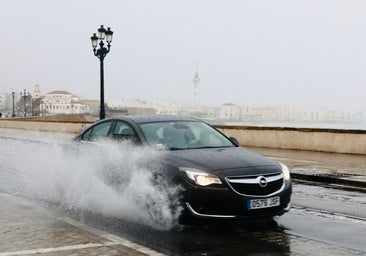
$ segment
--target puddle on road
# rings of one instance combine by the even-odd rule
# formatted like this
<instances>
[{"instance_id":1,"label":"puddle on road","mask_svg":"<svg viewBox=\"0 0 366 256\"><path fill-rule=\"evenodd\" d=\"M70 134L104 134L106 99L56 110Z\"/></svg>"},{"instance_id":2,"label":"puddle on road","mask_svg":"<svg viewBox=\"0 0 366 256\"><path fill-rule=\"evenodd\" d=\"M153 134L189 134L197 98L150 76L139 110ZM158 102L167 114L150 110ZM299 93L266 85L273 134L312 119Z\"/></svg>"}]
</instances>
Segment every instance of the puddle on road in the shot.
<instances>
[{"instance_id":1,"label":"puddle on road","mask_svg":"<svg viewBox=\"0 0 366 256\"><path fill-rule=\"evenodd\" d=\"M162 230L169 229L176 224L180 209L176 207L179 188L165 185L163 181L157 182L152 179L153 173L157 169L151 170L152 166L159 167L159 161L163 156L164 152L154 150L150 148L136 147L128 143L121 144L105 143L101 146L85 147L75 147L69 148L57 143L36 143L24 140L0 139L0 191L29 197L59 204L68 209L78 209L85 210L111 217L118 218L150 226Z\"/></svg>"}]
</instances>

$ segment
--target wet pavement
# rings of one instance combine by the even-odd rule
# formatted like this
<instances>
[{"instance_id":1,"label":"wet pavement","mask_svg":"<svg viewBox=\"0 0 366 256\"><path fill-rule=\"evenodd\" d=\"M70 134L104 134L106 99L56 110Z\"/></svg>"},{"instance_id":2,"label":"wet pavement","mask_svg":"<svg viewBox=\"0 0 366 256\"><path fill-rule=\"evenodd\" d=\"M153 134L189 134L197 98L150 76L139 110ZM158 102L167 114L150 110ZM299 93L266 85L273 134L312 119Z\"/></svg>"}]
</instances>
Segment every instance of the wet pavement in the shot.
<instances>
[{"instance_id":1,"label":"wet pavement","mask_svg":"<svg viewBox=\"0 0 366 256\"><path fill-rule=\"evenodd\" d=\"M109 233L86 225L64 216L56 214L51 210L41 206L29 199L3 193L0 193L0 256L21 255L117 255L163 255L161 253ZM314 181L339 186L353 187L366 191L366 156L302 151L255 148L250 149L289 165L293 179Z\"/></svg>"},{"instance_id":2,"label":"wet pavement","mask_svg":"<svg viewBox=\"0 0 366 256\"><path fill-rule=\"evenodd\" d=\"M41 206L37 203L33 203L31 199L24 198L2 193L0 193L0 256L23 255L70 255L74 256L79 255L164 255L153 250L108 233L83 224L62 215L57 216L57 213Z\"/></svg>"},{"instance_id":3,"label":"wet pavement","mask_svg":"<svg viewBox=\"0 0 366 256\"><path fill-rule=\"evenodd\" d=\"M250 149L285 164L290 168L291 175L293 179L324 183L324 184L341 187L355 188L356 189L366 191L366 155L343 154L320 152L293 150L270 149L264 148L252 148Z\"/></svg>"}]
</instances>

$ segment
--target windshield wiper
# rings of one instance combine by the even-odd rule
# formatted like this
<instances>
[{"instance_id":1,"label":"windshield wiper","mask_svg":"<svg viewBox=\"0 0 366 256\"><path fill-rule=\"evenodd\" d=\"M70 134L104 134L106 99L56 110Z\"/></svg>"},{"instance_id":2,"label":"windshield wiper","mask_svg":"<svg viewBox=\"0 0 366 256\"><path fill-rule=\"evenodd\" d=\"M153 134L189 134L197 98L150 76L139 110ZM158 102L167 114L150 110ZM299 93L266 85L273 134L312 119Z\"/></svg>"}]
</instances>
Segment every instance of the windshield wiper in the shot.
<instances>
[{"instance_id":1,"label":"windshield wiper","mask_svg":"<svg viewBox=\"0 0 366 256\"><path fill-rule=\"evenodd\" d=\"M189 147L183 148L173 147L169 147L169 150L182 150L195 149L193 148L187 148Z\"/></svg>"},{"instance_id":2,"label":"windshield wiper","mask_svg":"<svg viewBox=\"0 0 366 256\"><path fill-rule=\"evenodd\" d=\"M191 149L202 149L217 148L228 148L233 146L202 146L200 147L195 147Z\"/></svg>"},{"instance_id":3,"label":"windshield wiper","mask_svg":"<svg viewBox=\"0 0 366 256\"><path fill-rule=\"evenodd\" d=\"M187 150L194 149L192 150L197 149L205 149L220 148L225 148L234 147L232 146L202 146L200 147L188 147L184 148L172 147L168 147L169 150Z\"/></svg>"}]
</instances>

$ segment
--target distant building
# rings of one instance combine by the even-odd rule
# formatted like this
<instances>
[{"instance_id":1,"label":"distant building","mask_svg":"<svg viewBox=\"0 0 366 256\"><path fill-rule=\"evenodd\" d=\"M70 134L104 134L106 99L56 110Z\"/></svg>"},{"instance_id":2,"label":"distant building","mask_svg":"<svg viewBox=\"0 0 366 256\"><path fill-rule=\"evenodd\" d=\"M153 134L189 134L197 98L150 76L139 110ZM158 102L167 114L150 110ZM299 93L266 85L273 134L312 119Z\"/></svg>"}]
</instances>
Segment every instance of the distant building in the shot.
<instances>
[{"instance_id":1,"label":"distant building","mask_svg":"<svg viewBox=\"0 0 366 256\"><path fill-rule=\"evenodd\" d=\"M41 92L40 87L37 83L35 86L33 97L34 98L40 98L41 96Z\"/></svg>"},{"instance_id":2,"label":"distant building","mask_svg":"<svg viewBox=\"0 0 366 256\"><path fill-rule=\"evenodd\" d=\"M79 98L66 91L53 91L43 96L39 106L39 111L40 115L45 115L66 114L80 114L89 112L88 107L80 102Z\"/></svg>"},{"instance_id":3,"label":"distant building","mask_svg":"<svg viewBox=\"0 0 366 256\"><path fill-rule=\"evenodd\" d=\"M250 113L250 114L253 119L262 120L281 120L281 107L275 106L266 106L262 107L255 107L251 108Z\"/></svg>"},{"instance_id":4,"label":"distant building","mask_svg":"<svg viewBox=\"0 0 366 256\"><path fill-rule=\"evenodd\" d=\"M217 110L217 108L216 107L212 107L200 105L201 106L191 105L187 105L180 107L180 108L178 112L179 115L189 116L203 119L207 119L211 120L216 118Z\"/></svg>"},{"instance_id":5,"label":"distant building","mask_svg":"<svg viewBox=\"0 0 366 256\"><path fill-rule=\"evenodd\" d=\"M241 118L241 107L235 104L229 103L228 103L221 105L218 109L217 114L217 118L220 119L232 119L237 120Z\"/></svg>"},{"instance_id":6,"label":"distant building","mask_svg":"<svg viewBox=\"0 0 366 256\"><path fill-rule=\"evenodd\" d=\"M111 100L107 102L107 116L112 116L133 115L154 114L156 114L156 109L155 109L149 104L145 101L140 99L132 98L123 98L119 100Z\"/></svg>"},{"instance_id":7,"label":"distant building","mask_svg":"<svg viewBox=\"0 0 366 256\"><path fill-rule=\"evenodd\" d=\"M137 98L124 98L117 100L111 100L106 103L106 114L108 117L125 115L146 114L162 114L191 116L208 121L219 119L218 122L229 123L238 123L251 121L290 122L319 122L330 123L349 122L366 124L366 111L352 112L347 112L335 111L324 108L314 111L303 111L291 106L251 106L245 105L241 106L231 103L227 103L218 107L199 105L199 97L200 79L197 68L193 81L195 91L194 92L195 99L193 104L183 106L180 102L172 100L157 100L150 103ZM95 115L99 114L100 104L99 100L82 100L78 97L66 91L58 90L50 92L45 95L41 94L40 86L37 83L34 88L33 94L23 94L17 91L0 94L0 111L3 116L11 117L14 110L14 116L37 116L63 114L82 114L87 113Z\"/></svg>"},{"instance_id":8,"label":"distant building","mask_svg":"<svg viewBox=\"0 0 366 256\"><path fill-rule=\"evenodd\" d=\"M88 100L82 99L81 101L80 99L80 104L85 105L88 110L88 113L93 114L98 114L99 116L100 105L100 101L98 100Z\"/></svg>"},{"instance_id":9,"label":"distant building","mask_svg":"<svg viewBox=\"0 0 366 256\"><path fill-rule=\"evenodd\" d=\"M0 94L0 112L4 110L6 102L7 95L5 94Z\"/></svg>"},{"instance_id":10,"label":"distant building","mask_svg":"<svg viewBox=\"0 0 366 256\"><path fill-rule=\"evenodd\" d=\"M170 100L159 100L152 102L151 106L155 109L157 114L162 114L177 115L181 106L182 105L178 102Z\"/></svg>"}]
</instances>

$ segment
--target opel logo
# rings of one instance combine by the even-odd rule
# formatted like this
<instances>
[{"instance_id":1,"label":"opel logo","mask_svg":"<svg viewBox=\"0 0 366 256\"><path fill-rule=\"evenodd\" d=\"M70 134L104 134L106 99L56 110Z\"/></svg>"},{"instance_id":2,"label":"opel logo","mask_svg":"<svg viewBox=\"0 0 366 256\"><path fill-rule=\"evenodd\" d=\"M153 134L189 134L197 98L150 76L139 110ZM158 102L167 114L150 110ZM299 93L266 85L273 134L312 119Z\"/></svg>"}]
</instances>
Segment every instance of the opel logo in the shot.
<instances>
[{"instance_id":1,"label":"opel logo","mask_svg":"<svg viewBox=\"0 0 366 256\"><path fill-rule=\"evenodd\" d=\"M261 176L259 178L259 185L262 187L266 187L267 185L267 181L265 177Z\"/></svg>"}]
</instances>

